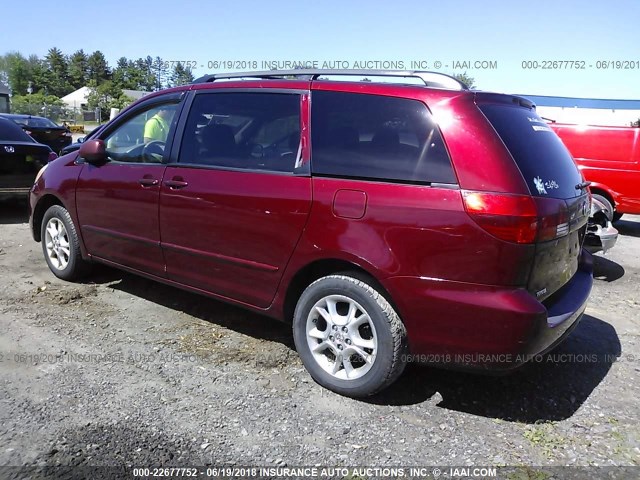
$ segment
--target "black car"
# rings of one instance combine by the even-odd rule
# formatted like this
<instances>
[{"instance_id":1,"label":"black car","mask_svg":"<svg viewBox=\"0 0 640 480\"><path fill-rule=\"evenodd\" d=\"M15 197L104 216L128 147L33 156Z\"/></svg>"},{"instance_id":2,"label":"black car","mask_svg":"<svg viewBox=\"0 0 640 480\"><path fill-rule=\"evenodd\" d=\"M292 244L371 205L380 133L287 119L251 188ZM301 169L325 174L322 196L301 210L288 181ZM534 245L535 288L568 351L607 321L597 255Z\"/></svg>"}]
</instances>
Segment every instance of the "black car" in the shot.
<instances>
[{"instance_id":1,"label":"black car","mask_svg":"<svg viewBox=\"0 0 640 480\"><path fill-rule=\"evenodd\" d=\"M27 134L31 136L38 142L50 146L53 151L58 153L65 147L71 144L72 140L72 135L70 131L67 127L58 125L50 119L43 117L20 114L2 114L1 116L13 121L21 127Z\"/></svg>"},{"instance_id":2,"label":"black car","mask_svg":"<svg viewBox=\"0 0 640 480\"><path fill-rule=\"evenodd\" d=\"M12 121L0 117L0 199L11 197L21 197L26 198L39 170L51 160L58 156L48 146L37 142Z\"/></svg>"},{"instance_id":3,"label":"black car","mask_svg":"<svg viewBox=\"0 0 640 480\"><path fill-rule=\"evenodd\" d=\"M77 141L68 145L62 149L59 154L62 156L72 152L77 151L81 147L83 142L90 139L101 132L105 127L108 123L99 126L92 131L84 137L80 137Z\"/></svg>"}]
</instances>

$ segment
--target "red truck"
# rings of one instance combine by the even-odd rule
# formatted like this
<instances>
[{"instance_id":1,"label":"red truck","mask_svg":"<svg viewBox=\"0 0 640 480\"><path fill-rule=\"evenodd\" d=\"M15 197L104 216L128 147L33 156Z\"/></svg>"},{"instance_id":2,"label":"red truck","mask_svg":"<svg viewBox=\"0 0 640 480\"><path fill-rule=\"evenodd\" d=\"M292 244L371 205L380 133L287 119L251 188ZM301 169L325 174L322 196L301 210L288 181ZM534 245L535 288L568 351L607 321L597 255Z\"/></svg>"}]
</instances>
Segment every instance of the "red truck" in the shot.
<instances>
[{"instance_id":1,"label":"red truck","mask_svg":"<svg viewBox=\"0 0 640 480\"><path fill-rule=\"evenodd\" d=\"M594 198L601 201L610 210L610 218L616 222L624 213L633 214L640 214L640 128L615 126L591 126L551 123L550 127L557 133L571 153L587 181L591 182L590 188Z\"/></svg>"}]
</instances>

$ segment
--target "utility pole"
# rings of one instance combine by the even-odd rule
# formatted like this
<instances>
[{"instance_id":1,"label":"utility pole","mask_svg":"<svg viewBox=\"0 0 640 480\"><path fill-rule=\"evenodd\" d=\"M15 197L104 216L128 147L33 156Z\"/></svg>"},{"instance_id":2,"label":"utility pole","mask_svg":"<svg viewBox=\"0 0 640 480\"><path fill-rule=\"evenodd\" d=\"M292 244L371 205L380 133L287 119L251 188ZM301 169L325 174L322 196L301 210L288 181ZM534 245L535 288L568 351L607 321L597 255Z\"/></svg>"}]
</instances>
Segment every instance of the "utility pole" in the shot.
<instances>
[{"instance_id":1,"label":"utility pole","mask_svg":"<svg viewBox=\"0 0 640 480\"><path fill-rule=\"evenodd\" d=\"M31 107L31 95L33 92L33 82L31 81L29 81L27 90L28 96L29 114L33 113L32 112Z\"/></svg>"}]
</instances>

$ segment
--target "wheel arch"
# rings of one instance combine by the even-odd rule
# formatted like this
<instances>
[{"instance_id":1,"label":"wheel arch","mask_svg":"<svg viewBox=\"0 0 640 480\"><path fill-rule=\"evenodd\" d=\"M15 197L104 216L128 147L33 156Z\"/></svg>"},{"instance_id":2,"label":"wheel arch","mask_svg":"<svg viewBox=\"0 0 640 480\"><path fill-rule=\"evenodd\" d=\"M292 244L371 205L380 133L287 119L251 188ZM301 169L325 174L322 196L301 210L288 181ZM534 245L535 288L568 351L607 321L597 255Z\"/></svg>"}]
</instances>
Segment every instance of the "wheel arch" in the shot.
<instances>
[{"instance_id":1,"label":"wheel arch","mask_svg":"<svg viewBox=\"0 0 640 480\"><path fill-rule=\"evenodd\" d=\"M589 188L592 194L596 194L601 195L608 199L611 203L615 210L617 203L613 191L606 186L600 183L592 182Z\"/></svg>"},{"instance_id":2,"label":"wheel arch","mask_svg":"<svg viewBox=\"0 0 640 480\"><path fill-rule=\"evenodd\" d=\"M312 283L318 279L330 275L341 273L347 273L356 278L369 284L380 292L391 305L398 310L386 288L376 279L375 275L362 266L347 260L335 258L327 258L325 259L319 259L307 264L298 270L287 284L282 306L283 320L288 323L292 323L295 308L298 300L303 291Z\"/></svg>"},{"instance_id":3,"label":"wheel arch","mask_svg":"<svg viewBox=\"0 0 640 480\"><path fill-rule=\"evenodd\" d=\"M40 242L41 240L41 225L45 213L52 205L59 205L65 208L67 208L58 196L48 193L41 197L34 208L32 215L32 234L35 241Z\"/></svg>"}]
</instances>

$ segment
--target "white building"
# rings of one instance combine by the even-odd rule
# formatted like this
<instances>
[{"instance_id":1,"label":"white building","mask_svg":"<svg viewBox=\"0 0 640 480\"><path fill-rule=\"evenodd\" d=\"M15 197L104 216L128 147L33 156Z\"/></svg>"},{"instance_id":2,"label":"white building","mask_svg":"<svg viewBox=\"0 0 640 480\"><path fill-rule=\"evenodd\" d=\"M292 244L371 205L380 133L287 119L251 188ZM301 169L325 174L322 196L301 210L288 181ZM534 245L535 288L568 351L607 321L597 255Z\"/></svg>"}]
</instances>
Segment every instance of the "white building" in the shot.
<instances>
[{"instance_id":1,"label":"white building","mask_svg":"<svg viewBox=\"0 0 640 480\"><path fill-rule=\"evenodd\" d=\"M61 98L67 107L79 110L85 110L87 107L87 99L90 93L89 87L85 86ZM124 89L123 91L125 95L136 100L137 100L150 93L150 92L131 90Z\"/></svg>"}]
</instances>

